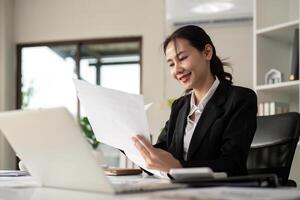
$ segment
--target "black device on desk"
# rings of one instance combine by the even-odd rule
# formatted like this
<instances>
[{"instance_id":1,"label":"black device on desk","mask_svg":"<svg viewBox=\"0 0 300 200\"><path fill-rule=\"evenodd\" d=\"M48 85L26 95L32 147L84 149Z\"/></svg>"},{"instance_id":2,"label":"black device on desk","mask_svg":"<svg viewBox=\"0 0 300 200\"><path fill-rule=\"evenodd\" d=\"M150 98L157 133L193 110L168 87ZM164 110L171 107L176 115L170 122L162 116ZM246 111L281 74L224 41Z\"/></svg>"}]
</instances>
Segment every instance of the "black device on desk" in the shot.
<instances>
[{"instance_id":1,"label":"black device on desk","mask_svg":"<svg viewBox=\"0 0 300 200\"><path fill-rule=\"evenodd\" d=\"M245 187L269 187L274 188L279 186L277 175L273 174L262 174L260 175L236 176L232 177L210 178L191 178L175 179L171 181L174 183L183 183L188 184L189 187L203 187L224 186Z\"/></svg>"},{"instance_id":2,"label":"black device on desk","mask_svg":"<svg viewBox=\"0 0 300 200\"><path fill-rule=\"evenodd\" d=\"M115 168L112 167L104 169L105 174L109 176L116 176L133 175L137 175L142 173L142 170L141 169L125 168Z\"/></svg>"}]
</instances>

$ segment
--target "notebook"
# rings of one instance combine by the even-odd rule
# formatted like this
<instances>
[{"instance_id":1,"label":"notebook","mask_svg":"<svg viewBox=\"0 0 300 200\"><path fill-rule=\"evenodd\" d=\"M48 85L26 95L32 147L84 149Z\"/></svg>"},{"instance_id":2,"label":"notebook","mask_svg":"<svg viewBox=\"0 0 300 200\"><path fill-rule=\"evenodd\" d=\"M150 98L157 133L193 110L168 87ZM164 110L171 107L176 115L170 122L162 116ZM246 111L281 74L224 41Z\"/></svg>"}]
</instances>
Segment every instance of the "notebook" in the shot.
<instances>
[{"instance_id":1,"label":"notebook","mask_svg":"<svg viewBox=\"0 0 300 200\"><path fill-rule=\"evenodd\" d=\"M29 172L38 183L45 187L63 188L68 189L91 191L95 192L116 193L132 192L165 189L183 188L185 184L174 184L167 182L149 183L142 182L131 184L129 183L116 185L112 184L105 175L103 170L96 161L91 152L91 148L73 117L66 108L60 107L58 108L43 109L32 111L10 111L0 113L0 130L4 135L20 158L26 166Z\"/></svg>"}]
</instances>

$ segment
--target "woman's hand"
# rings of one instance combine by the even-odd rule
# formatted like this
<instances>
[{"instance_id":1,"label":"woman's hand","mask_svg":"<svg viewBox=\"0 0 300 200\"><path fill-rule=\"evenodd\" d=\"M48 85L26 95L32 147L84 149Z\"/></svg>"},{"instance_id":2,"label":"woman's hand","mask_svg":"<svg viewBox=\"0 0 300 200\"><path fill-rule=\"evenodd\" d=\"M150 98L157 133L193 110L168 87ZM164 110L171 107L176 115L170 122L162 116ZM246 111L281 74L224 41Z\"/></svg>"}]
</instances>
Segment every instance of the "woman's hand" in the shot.
<instances>
[{"instance_id":1,"label":"woman's hand","mask_svg":"<svg viewBox=\"0 0 300 200\"><path fill-rule=\"evenodd\" d=\"M143 136L139 135L136 136L132 138L132 139L136 148L137 148L143 157L146 163L146 167L150 169L154 169L162 171L167 172L172 168L182 168L182 166L178 160L173 157L173 155L168 152L158 148L153 147Z\"/></svg>"}]
</instances>

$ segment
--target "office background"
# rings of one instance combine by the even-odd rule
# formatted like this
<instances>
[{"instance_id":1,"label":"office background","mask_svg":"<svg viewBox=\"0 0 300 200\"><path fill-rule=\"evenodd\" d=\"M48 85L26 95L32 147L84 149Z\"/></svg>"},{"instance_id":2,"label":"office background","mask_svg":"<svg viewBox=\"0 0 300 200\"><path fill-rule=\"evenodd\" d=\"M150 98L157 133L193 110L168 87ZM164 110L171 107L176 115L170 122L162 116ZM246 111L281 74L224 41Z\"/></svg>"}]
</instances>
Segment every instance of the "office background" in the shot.
<instances>
[{"instance_id":1,"label":"office background","mask_svg":"<svg viewBox=\"0 0 300 200\"><path fill-rule=\"evenodd\" d=\"M208 23L212 18L205 19L202 15L201 19L189 18L179 20L167 18L170 7L170 1L156 0L151 1L129 0L124 1L112 0L91 0L87 1L79 0L0 0L0 111L14 109L16 105L16 44L56 41L84 40L121 37L142 37L142 58L141 91L145 98L146 103L154 102L148 113L148 118L151 132L155 140L168 117L169 109L165 104L167 99L177 97L182 94L182 90L177 83L170 78L168 67L165 62L161 47L164 38L173 30L177 28L174 22L188 23L194 20L207 30L215 44L217 51L221 58L228 58L232 65L234 80L235 84L253 88L253 36L252 21L248 20L213 23ZM12 169L15 165L15 158L13 153L4 138L0 135L0 169ZM230 18L250 17L248 12L240 15L225 17Z\"/></svg>"}]
</instances>

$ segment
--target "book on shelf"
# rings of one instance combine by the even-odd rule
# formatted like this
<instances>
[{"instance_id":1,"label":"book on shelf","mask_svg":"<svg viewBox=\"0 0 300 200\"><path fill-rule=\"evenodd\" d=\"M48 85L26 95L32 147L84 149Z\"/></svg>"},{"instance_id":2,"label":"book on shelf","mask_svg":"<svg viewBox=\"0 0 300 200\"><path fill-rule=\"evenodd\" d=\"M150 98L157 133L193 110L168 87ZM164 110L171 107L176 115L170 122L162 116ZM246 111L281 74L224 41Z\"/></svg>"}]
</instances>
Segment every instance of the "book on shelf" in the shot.
<instances>
[{"instance_id":1,"label":"book on shelf","mask_svg":"<svg viewBox=\"0 0 300 200\"><path fill-rule=\"evenodd\" d=\"M284 102L277 102L274 101L270 102L265 102L259 103L258 108L258 116L262 116L273 115L283 113L289 112L289 104Z\"/></svg>"},{"instance_id":2,"label":"book on shelf","mask_svg":"<svg viewBox=\"0 0 300 200\"><path fill-rule=\"evenodd\" d=\"M258 108L258 116L263 116L264 114L264 103L259 103Z\"/></svg>"},{"instance_id":3,"label":"book on shelf","mask_svg":"<svg viewBox=\"0 0 300 200\"><path fill-rule=\"evenodd\" d=\"M264 102L264 106L263 110L264 108L263 113L264 116L269 115L269 109L270 111L269 106L270 105L269 102Z\"/></svg>"},{"instance_id":4,"label":"book on shelf","mask_svg":"<svg viewBox=\"0 0 300 200\"><path fill-rule=\"evenodd\" d=\"M297 27L294 31L292 47L291 58L291 73L289 77L289 80L298 80L299 78L298 73L299 75L299 30Z\"/></svg>"}]
</instances>

